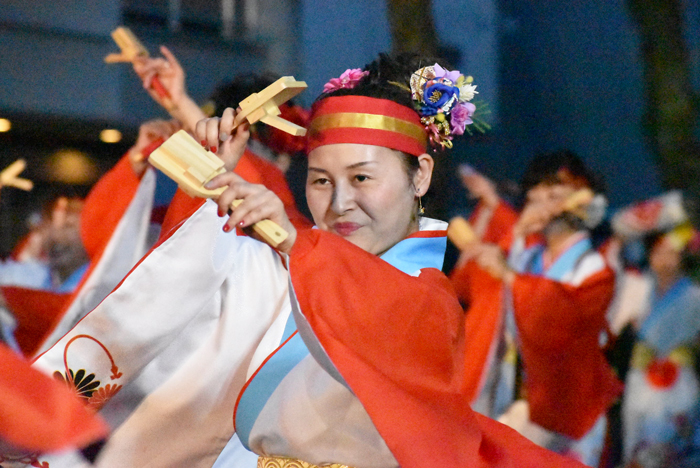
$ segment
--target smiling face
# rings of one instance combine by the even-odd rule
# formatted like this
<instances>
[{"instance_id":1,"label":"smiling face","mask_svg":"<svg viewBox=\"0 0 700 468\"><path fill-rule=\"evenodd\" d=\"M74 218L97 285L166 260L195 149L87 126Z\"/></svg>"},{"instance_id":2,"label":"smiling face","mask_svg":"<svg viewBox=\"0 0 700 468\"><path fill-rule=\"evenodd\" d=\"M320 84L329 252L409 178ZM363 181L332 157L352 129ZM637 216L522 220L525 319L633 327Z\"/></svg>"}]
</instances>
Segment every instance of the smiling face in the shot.
<instances>
[{"instance_id":1,"label":"smiling face","mask_svg":"<svg viewBox=\"0 0 700 468\"><path fill-rule=\"evenodd\" d=\"M306 189L307 201L317 227L337 234L366 251L379 255L419 228L416 213L417 195L423 196L429 187L432 170L432 158L426 154L418 157L420 166L414 175L409 176L402 153L385 147L360 144L343 143L327 145L316 148L309 155L309 166Z\"/></svg>"}]
</instances>

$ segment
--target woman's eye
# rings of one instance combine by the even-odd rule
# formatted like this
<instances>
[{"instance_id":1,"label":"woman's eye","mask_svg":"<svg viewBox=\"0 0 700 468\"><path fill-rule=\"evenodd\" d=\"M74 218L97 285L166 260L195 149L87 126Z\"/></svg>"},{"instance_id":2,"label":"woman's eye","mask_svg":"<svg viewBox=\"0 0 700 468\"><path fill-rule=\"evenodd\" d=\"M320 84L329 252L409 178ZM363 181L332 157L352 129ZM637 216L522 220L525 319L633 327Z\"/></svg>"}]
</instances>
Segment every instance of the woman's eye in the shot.
<instances>
[{"instance_id":1,"label":"woman's eye","mask_svg":"<svg viewBox=\"0 0 700 468\"><path fill-rule=\"evenodd\" d=\"M355 176L355 180L359 182L362 182L368 180L369 178L368 176L360 174L359 174Z\"/></svg>"},{"instance_id":2,"label":"woman's eye","mask_svg":"<svg viewBox=\"0 0 700 468\"><path fill-rule=\"evenodd\" d=\"M330 180L325 178L319 178L312 181L313 186L314 185L326 185L330 183Z\"/></svg>"}]
</instances>

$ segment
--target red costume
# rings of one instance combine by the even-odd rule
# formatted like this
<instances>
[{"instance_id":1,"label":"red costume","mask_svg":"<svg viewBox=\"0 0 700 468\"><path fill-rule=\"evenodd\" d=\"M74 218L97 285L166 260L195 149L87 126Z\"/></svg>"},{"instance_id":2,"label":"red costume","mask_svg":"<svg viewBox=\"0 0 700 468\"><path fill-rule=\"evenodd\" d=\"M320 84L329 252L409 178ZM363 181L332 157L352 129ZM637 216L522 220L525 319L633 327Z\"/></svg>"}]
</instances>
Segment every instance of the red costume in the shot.
<instances>
[{"instance_id":1,"label":"red costume","mask_svg":"<svg viewBox=\"0 0 700 468\"><path fill-rule=\"evenodd\" d=\"M20 450L27 450L33 452L49 452L71 447L81 447L97 440L107 434L107 427L99 418L90 413L69 388L36 370L6 347L0 344L0 441L8 443ZM8 456L5 460L0 453L0 462L16 459Z\"/></svg>"},{"instance_id":2,"label":"red costume","mask_svg":"<svg viewBox=\"0 0 700 468\"><path fill-rule=\"evenodd\" d=\"M517 329L518 350L522 358L525 375L524 384L532 421L549 430L577 439L583 436L619 395L622 387L607 362L599 346L600 332L607 329L606 313L613 294L615 277L611 269L606 266L591 271L591 274L579 273L585 277L583 281L572 284L529 273L517 275L511 288L512 306ZM503 285L473 263L469 262L456 268L450 276L462 302L468 304L466 323L467 334L474 347L467 364L469 368L482 370L472 375L468 385L474 399L478 396L497 344L501 336L506 308L503 302ZM497 210L484 238L496 243L503 243L512 237L507 225L515 220L510 211L501 208Z\"/></svg>"}]
</instances>

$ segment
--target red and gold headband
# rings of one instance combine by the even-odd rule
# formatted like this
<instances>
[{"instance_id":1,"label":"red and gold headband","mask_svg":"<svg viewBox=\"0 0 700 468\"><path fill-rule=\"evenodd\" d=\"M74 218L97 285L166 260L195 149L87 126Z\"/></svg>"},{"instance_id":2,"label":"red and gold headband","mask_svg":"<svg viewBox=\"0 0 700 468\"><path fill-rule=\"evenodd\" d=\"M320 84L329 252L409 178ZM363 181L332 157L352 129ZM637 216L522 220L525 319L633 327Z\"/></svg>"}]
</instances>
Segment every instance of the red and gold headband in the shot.
<instances>
[{"instance_id":1,"label":"red and gold headband","mask_svg":"<svg viewBox=\"0 0 700 468\"><path fill-rule=\"evenodd\" d=\"M354 143L381 146L418 156L425 153L428 140L427 132L416 111L390 100L363 96L347 95L326 98L319 101L312 107L312 115L307 136L307 151L309 152L318 147L331 144L346 143Z\"/></svg>"}]
</instances>

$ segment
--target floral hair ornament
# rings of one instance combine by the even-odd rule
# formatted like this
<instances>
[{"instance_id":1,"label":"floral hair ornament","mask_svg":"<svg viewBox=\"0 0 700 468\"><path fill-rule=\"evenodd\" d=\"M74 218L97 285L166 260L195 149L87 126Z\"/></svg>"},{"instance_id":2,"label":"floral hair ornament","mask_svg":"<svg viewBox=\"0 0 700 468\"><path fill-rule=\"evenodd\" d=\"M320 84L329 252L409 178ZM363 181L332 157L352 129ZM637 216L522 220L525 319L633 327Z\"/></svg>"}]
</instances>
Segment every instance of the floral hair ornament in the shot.
<instances>
[{"instance_id":1,"label":"floral hair ornament","mask_svg":"<svg viewBox=\"0 0 700 468\"><path fill-rule=\"evenodd\" d=\"M452 135L460 135L465 132L466 126L474 123L473 118L477 106L470 102L477 92L471 76L464 76L458 71L448 71L436 63L432 66L424 67L413 73L410 79L410 89L416 110L421 116L421 121L426 127L431 142L434 146L439 145L443 148L452 148Z\"/></svg>"},{"instance_id":2,"label":"floral hair ornament","mask_svg":"<svg viewBox=\"0 0 700 468\"><path fill-rule=\"evenodd\" d=\"M351 89L355 87L361 79L370 74L369 71L363 71L358 68L353 69L348 69L344 72L343 72L339 78L333 78L329 80L329 82L324 85L323 93L329 93L341 89Z\"/></svg>"}]
</instances>

